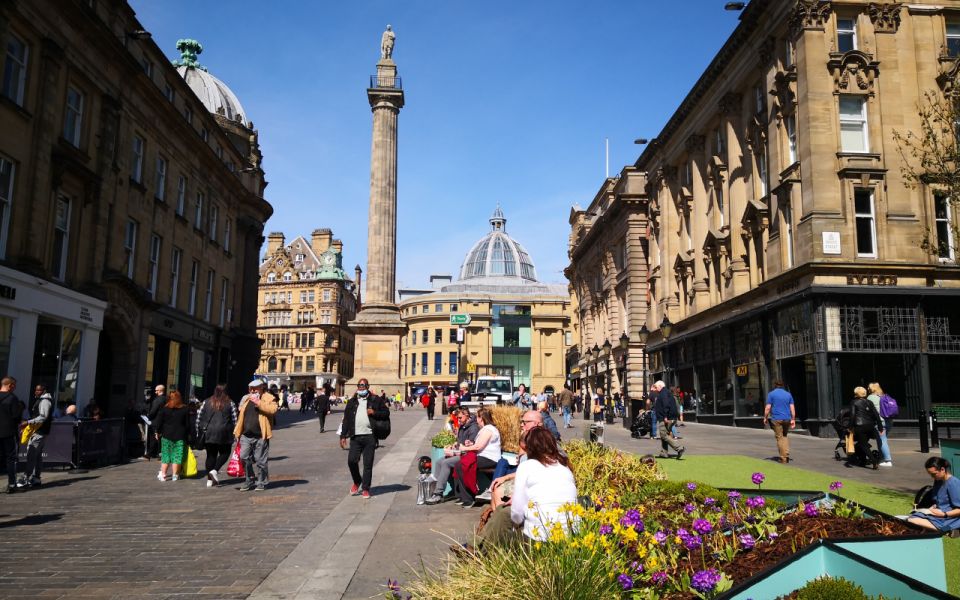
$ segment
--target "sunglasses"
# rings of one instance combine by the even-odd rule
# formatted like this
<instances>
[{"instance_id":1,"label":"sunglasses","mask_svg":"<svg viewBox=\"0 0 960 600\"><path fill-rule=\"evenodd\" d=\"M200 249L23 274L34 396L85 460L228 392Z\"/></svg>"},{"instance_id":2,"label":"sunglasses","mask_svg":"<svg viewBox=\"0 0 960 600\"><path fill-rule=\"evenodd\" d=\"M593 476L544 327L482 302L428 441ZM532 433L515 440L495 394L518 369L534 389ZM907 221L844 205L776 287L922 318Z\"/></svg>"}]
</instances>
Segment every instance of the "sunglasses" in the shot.
<instances>
[{"instance_id":1,"label":"sunglasses","mask_svg":"<svg viewBox=\"0 0 960 600\"><path fill-rule=\"evenodd\" d=\"M537 424L538 422L539 421L533 420L527 420L521 419L520 422L522 424Z\"/></svg>"},{"instance_id":2,"label":"sunglasses","mask_svg":"<svg viewBox=\"0 0 960 600\"><path fill-rule=\"evenodd\" d=\"M358 384L357 387L360 388L366 388L369 387L365 384Z\"/></svg>"}]
</instances>

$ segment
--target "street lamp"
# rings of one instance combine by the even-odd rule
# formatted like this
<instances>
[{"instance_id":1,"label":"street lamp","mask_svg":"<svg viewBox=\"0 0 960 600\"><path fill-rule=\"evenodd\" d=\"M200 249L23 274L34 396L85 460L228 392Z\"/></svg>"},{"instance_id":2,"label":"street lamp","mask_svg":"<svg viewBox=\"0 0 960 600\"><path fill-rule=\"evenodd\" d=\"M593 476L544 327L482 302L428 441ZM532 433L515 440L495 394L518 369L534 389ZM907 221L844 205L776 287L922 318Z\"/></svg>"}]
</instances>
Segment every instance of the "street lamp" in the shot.
<instances>
[{"instance_id":1,"label":"street lamp","mask_svg":"<svg viewBox=\"0 0 960 600\"><path fill-rule=\"evenodd\" d=\"M628 361L629 357L628 352L630 338L624 331L618 339L620 349L623 350L624 375L622 379L622 400L624 408L623 421L623 426L629 430L631 414L633 412L628 395L629 366Z\"/></svg>"},{"instance_id":2,"label":"street lamp","mask_svg":"<svg viewBox=\"0 0 960 600\"><path fill-rule=\"evenodd\" d=\"M659 327L662 333L664 340L670 337L672 330L674 324L670 321L667 315L665 314L663 319L661 322Z\"/></svg>"},{"instance_id":3,"label":"street lamp","mask_svg":"<svg viewBox=\"0 0 960 600\"><path fill-rule=\"evenodd\" d=\"M605 360L606 378L606 387L605 404L604 408L605 412L605 421L609 424L613 424L613 415L612 410L608 409L608 406L612 408L613 404L612 399L612 380L611 367L612 345L608 338L603 345L602 349L602 353Z\"/></svg>"}]
</instances>

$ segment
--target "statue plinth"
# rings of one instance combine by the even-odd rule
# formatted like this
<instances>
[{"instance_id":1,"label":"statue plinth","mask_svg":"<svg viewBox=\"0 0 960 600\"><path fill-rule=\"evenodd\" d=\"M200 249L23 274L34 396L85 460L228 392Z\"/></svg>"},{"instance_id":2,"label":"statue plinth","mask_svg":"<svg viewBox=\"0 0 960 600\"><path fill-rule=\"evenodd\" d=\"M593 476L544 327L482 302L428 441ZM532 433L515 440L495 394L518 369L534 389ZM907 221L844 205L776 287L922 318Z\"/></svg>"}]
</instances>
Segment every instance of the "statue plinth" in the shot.
<instances>
[{"instance_id":1,"label":"statue plinth","mask_svg":"<svg viewBox=\"0 0 960 600\"><path fill-rule=\"evenodd\" d=\"M394 305L373 306L365 305L354 320L347 324L355 336L354 353L354 376L347 383L349 394L360 378L368 379L371 391L378 394L382 388L389 396L399 393L406 395L405 385L401 379L399 359L402 339L407 334L407 326L400 318L399 309Z\"/></svg>"}]
</instances>

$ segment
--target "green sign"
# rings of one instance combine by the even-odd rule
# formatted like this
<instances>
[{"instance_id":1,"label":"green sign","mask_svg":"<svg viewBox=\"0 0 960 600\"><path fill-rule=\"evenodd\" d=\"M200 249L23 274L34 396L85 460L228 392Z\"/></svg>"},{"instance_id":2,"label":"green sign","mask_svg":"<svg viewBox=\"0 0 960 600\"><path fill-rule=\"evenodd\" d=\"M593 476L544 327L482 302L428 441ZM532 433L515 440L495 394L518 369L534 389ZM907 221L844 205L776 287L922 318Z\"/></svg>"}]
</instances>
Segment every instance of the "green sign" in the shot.
<instances>
[{"instance_id":1,"label":"green sign","mask_svg":"<svg viewBox=\"0 0 960 600\"><path fill-rule=\"evenodd\" d=\"M450 325L467 325L471 322L471 318L469 314L450 314Z\"/></svg>"}]
</instances>

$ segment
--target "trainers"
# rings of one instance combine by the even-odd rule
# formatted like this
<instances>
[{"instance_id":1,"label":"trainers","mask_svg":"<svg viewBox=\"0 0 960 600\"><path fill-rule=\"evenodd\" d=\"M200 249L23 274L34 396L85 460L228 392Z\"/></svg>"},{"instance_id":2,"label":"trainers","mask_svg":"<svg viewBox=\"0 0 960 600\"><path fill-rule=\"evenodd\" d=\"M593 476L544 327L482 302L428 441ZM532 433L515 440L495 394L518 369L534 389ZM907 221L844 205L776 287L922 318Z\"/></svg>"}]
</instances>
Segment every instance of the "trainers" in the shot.
<instances>
[{"instance_id":1,"label":"trainers","mask_svg":"<svg viewBox=\"0 0 960 600\"><path fill-rule=\"evenodd\" d=\"M351 496L355 496L359 494L360 492L360 486L356 484L355 484L351 486L350 490L350 494Z\"/></svg>"},{"instance_id":2,"label":"trainers","mask_svg":"<svg viewBox=\"0 0 960 600\"><path fill-rule=\"evenodd\" d=\"M172 476L172 481L178 481L180 479L179 475L176 475L176 474Z\"/></svg>"},{"instance_id":3,"label":"trainers","mask_svg":"<svg viewBox=\"0 0 960 600\"><path fill-rule=\"evenodd\" d=\"M245 492L251 491L254 487L253 485L243 484L236 488L238 491Z\"/></svg>"},{"instance_id":4,"label":"trainers","mask_svg":"<svg viewBox=\"0 0 960 600\"><path fill-rule=\"evenodd\" d=\"M166 481L166 477L164 473L160 472L158 472L157 477L158 480L162 482L165 481Z\"/></svg>"},{"instance_id":5,"label":"trainers","mask_svg":"<svg viewBox=\"0 0 960 600\"><path fill-rule=\"evenodd\" d=\"M257 486L256 484L255 491L261 492L259 491L265 491L265 484L258 484Z\"/></svg>"},{"instance_id":6,"label":"trainers","mask_svg":"<svg viewBox=\"0 0 960 600\"><path fill-rule=\"evenodd\" d=\"M424 503L428 505L434 505L438 504L442 501L442 497L438 494L434 494L427 498Z\"/></svg>"},{"instance_id":7,"label":"trainers","mask_svg":"<svg viewBox=\"0 0 960 600\"><path fill-rule=\"evenodd\" d=\"M370 499L371 497L371 495L369 491L367 490L363 490L361 494L362 498L365 499Z\"/></svg>"},{"instance_id":8,"label":"trainers","mask_svg":"<svg viewBox=\"0 0 960 600\"><path fill-rule=\"evenodd\" d=\"M14 486L5 486L0 492L8 494L12 494L17 492L17 488L16 485L12 485Z\"/></svg>"},{"instance_id":9,"label":"trainers","mask_svg":"<svg viewBox=\"0 0 960 600\"><path fill-rule=\"evenodd\" d=\"M882 461L884 462L880 462L879 465L881 467L893 467L893 465L892 461Z\"/></svg>"},{"instance_id":10,"label":"trainers","mask_svg":"<svg viewBox=\"0 0 960 600\"><path fill-rule=\"evenodd\" d=\"M463 508L468 509L477 506L477 502L475 500L471 500L471 501L463 503L462 506Z\"/></svg>"},{"instance_id":11,"label":"trainers","mask_svg":"<svg viewBox=\"0 0 960 600\"><path fill-rule=\"evenodd\" d=\"M220 482L218 477L218 473L215 469L208 472L207 476L210 481L215 485L219 486Z\"/></svg>"},{"instance_id":12,"label":"trainers","mask_svg":"<svg viewBox=\"0 0 960 600\"><path fill-rule=\"evenodd\" d=\"M492 490L488 489L476 496L476 500L492 501Z\"/></svg>"},{"instance_id":13,"label":"trainers","mask_svg":"<svg viewBox=\"0 0 960 600\"><path fill-rule=\"evenodd\" d=\"M676 460L680 460L682 456L685 451L685 447L681 447L677 452Z\"/></svg>"}]
</instances>

